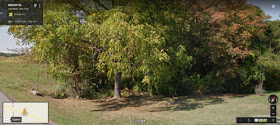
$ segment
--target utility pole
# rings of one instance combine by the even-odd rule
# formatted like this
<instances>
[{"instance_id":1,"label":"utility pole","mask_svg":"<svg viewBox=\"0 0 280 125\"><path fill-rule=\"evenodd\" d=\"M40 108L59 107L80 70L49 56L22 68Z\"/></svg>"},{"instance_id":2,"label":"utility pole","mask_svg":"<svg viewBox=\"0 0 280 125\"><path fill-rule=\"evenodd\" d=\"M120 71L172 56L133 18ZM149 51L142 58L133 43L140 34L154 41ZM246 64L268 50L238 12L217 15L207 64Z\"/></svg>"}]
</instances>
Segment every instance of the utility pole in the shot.
<instances>
[{"instance_id":1,"label":"utility pole","mask_svg":"<svg viewBox=\"0 0 280 125\"><path fill-rule=\"evenodd\" d=\"M38 92L39 91L38 88L39 81L40 73L38 73L37 76L37 82L36 91Z\"/></svg>"}]
</instances>

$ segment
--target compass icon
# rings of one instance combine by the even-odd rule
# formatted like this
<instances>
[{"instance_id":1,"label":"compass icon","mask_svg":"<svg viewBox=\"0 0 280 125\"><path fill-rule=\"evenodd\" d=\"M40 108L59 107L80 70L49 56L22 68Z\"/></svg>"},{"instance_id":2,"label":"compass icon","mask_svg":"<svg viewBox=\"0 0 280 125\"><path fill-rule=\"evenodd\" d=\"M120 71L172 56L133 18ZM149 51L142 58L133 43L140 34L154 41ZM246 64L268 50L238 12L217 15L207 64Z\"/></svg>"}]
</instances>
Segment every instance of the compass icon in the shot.
<instances>
[{"instance_id":1,"label":"compass icon","mask_svg":"<svg viewBox=\"0 0 280 125\"><path fill-rule=\"evenodd\" d=\"M268 99L268 101L272 104L276 104L278 101L278 97L275 95L270 95Z\"/></svg>"}]
</instances>

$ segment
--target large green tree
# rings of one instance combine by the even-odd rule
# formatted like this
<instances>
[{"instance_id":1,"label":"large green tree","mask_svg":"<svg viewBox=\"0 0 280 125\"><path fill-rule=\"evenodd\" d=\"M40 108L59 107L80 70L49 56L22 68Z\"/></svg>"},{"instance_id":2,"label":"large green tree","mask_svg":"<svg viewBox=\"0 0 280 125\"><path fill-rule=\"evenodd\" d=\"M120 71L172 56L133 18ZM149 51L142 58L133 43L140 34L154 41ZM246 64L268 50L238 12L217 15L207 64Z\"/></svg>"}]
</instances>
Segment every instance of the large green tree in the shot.
<instances>
[{"instance_id":1,"label":"large green tree","mask_svg":"<svg viewBox=\"0 0 280 125\"><path fill-rule=\"evenodd\" d=\"M113 9L93 15L87 20L88 32L88 36L91 41L97 41L90 36L98 36L98 44L102 47L103 51L99 55L99 65L100 69L104 68L108 68L108 77L115 76L115 98L120 98L120 82L122 74L126 76L133 71L144 75L142 82L150 86L152 83L156 87L156 83L167 82L175 75L174 73L182 68L182 70L190 65L191 58L186 55L185 41L182 40L182 36L174 36L178 33L183 34L179 26L183 26L186 16L182 7L181 12L178 16L174 10L178 10L178 4L172 2L163 6L157 3L150 3L132 2L124 6L113 8ZM100 20L96 20L97 17Z\"/></svg>"},{"instance_id":2,"label":"large green tree","mask_svg":"<svg viewBox=\"0 0 280 125\"><path fill-rule=\"evenodd\" d=\"M88 45L84 43L82 38L83 34L82 24L81 20L85 17L79 14L82 12L77 10L77 9L74 5L59 1L44 1L44 25L38 26L10 26L9 32L13 34L16 38L20 39L23 44L32 44L32 53L36 54L36 58L43 63L47 63L49 70L55 78L66 81L67 79L72 78L77 96L79 95L80 88L80 84L83 80L81 75L88 69L82 69L89 65L94 65L93 58L95 57L90 57L93 50L88 48ZM91 70L95 70L92 67Z\"/></svg>"}]
</instances>

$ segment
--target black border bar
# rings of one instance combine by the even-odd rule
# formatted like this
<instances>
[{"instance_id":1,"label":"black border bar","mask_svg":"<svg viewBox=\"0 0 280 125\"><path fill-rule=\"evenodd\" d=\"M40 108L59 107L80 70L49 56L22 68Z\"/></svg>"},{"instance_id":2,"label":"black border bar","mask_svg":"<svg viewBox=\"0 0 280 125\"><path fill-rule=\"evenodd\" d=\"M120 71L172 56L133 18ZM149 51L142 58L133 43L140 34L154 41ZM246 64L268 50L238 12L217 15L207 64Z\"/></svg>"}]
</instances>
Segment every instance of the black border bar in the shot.
<instances>
[{"instance_id":1,"label":"black border bar","mask_svg":"<svg viewBox=\"0 0 280 125\"><path fill-rule=\"evenodd\" d=\"M276 123L277 121L276 117L237 117L236 119L236 123L272 123ZM263 122L260 122L260 119L264 119L262 120L266 119L266 122L262 121ZM254 121L257 119L258 119L258 122Z\"/></svg>"}]
</instances>

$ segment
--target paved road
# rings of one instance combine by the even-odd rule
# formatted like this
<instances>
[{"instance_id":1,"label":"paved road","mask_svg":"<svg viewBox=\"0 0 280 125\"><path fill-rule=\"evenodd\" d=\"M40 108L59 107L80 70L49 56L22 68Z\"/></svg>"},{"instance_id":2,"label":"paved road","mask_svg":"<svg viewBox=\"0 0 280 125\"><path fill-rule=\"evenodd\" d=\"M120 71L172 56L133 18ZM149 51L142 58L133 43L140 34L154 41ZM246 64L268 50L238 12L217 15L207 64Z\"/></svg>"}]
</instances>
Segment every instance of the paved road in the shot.
<instances>
[{"instance_id":1,"label":"paved road","mask_svg":"<svg viewBox=\"0 0 280 125\"><path fill-rule=\"evenodd\" d=\"M11 102L12 100L8 97L1 91L0 92L0 123L1 125L3 121L2 118L2 103L5 102ZM32 125L55 125L53 124L29 124ZM8 125L29 125L27 124L5 124Z\"/></svg>"}]
</instances>

